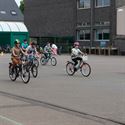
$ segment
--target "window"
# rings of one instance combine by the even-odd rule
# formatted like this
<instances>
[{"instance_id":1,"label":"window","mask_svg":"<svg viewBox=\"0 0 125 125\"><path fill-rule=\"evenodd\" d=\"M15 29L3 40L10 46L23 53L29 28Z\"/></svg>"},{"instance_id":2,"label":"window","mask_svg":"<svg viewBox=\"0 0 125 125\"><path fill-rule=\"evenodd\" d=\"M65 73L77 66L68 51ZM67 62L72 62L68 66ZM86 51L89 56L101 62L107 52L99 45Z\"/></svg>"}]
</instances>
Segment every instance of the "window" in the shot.
<instances>
[{"instance_id":1,"label":"window","mask_svg":"<svg viewBox=\"0 0 125 125\"><path fill-rule=\"evenodd\" d=\"M6 14L6 11L2 10L0 12L2 14Z\"/></svg>"},{"instance_id":2,"label":"window","mask_svg":"<svg viewBox=\"0 0 125 125\"><path fill-rule=\"evenodd\" d=\"M110 0L96 0L95 3L96 1L95 6L97 7L101 7L110 6Z\"/></svg>"},{"instance_id":3,"label":"window","mask_svg":"<svg viewBox=\"0 0 125 125\"><path fill-rule=\"evenodd\" d=\"M90 0L78 0L78 8L86 8L84 9L89 8L90 8Z\"/></svg>"},{"instance_id":4,"label":"window","mask_svg":"<svg viewBox=\"0 0 125 125\"><path fill-rule=\"evenodd\" d=\"M98 26L110 26L110 22L109 21L105 21L103 22L95 22L95 25Z\"/></svg>"},{"instance_id":5,"label":"window","mask_svg":"<svg viewBox=\"0 0 125 125\"><path fill-rule=\"evenodd\" d=\"M108 40L110 39L110 36L109 29L104 29L102 30L96 30L95 35L95 39L99 41Z\"/></svg>"},{"instance_id":6,"label":"window","mask_svg":"<svg viewBox=\"0 0 125 125\"><path fill-rule=\"evenodd\" d=\"M11 15L17 15L16 11L15 10L11 10Z\"/></svg>"},{"instance_id":7,"label":"window","mask_svg":"<svg viewBox=\"0 0 125 125\"><path fill-rule=\"evenodd\" d=\"M90 23L88 22L84 22L80 23L77 23L77 27L90 27Z\"/></svg>"},{"instance_id":8,"label":"window","mask_svg":"<svg viewBox=\"0 0 125 125\"><path fill-rule=\"evenodd\" d=\"M90 30L78 30L77 33L77 39L80 40L90 40Z\"/></svg>"}]
</instances>

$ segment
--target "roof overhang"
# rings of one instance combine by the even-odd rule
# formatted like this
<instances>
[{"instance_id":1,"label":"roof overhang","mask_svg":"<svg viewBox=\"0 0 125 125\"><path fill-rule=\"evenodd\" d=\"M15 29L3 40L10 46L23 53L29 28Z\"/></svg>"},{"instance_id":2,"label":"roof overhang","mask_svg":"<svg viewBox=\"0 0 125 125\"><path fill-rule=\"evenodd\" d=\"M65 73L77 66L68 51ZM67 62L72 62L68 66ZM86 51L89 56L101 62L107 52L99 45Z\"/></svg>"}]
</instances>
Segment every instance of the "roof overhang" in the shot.
<instances>
[{"instance_id":1,"label":"roof overhang","mask_svg":"<svg viewBox=\"0 0 125 125\"><path fill-rule=\"evenodd\" d=\"M22 22L10 22L4 21L0 21L0 32L28 32L28 30L24 23Z\"/></svg>"}]
</instances>

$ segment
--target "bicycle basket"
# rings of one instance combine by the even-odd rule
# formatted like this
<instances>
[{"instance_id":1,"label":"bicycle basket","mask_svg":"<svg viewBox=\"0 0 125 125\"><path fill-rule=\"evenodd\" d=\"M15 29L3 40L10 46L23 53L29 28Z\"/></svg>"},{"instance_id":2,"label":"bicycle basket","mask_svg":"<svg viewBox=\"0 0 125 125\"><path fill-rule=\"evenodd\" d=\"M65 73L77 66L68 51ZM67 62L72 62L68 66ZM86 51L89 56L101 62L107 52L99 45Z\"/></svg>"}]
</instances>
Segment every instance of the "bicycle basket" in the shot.
<instances>
[{"instance_id":1,"label":"bicycle basket","mask_svg":"<svg viewBox=\"0 0 125 125\"><path fill-rule=\"evenodd\" d=\"M82 57L83 61L87 61L88 60L88 56L87 55L83 55Z\"/></svg>"}]
</instances>

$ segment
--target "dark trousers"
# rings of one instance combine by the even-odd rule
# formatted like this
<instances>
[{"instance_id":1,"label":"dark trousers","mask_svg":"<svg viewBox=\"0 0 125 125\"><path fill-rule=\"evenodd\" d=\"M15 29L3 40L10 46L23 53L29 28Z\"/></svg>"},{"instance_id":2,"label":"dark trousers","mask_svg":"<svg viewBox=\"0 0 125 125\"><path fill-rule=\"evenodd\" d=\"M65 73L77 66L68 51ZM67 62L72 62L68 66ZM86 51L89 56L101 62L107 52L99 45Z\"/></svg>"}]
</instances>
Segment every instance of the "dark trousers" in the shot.
<instances>
[{"instance_id":1,"label":"dark trousers","mask_svg":"<svg viewBox=\"0 0 125 125\"><path fill-rule=\"evenodd\" d=\"M77 57L72 59L73 60L75 64L74 63L75 67L78 63L79 60L81 64L82 58L81 57Z\"/></svg>"},{"instance_id":2,"label":"dark trousers","mask_svg":"<svg viewBox=\"0 0 125 125\"><path fill-rule=\"evenodd\" d=\"M51 57L51 53L44 53L44 55L46 59Z\"/></svg>"}]
</instances>

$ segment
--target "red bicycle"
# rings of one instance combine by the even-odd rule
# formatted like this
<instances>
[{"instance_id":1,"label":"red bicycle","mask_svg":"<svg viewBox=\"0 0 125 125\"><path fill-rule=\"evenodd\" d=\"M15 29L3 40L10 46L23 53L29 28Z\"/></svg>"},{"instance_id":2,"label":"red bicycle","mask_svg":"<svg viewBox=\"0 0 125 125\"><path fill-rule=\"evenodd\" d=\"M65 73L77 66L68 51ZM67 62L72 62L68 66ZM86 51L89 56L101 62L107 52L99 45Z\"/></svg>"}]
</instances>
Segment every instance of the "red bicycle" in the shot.
<instances>
[{"instance_id":1,"label":"red bicycle","mask_svg":"<svg viewBox=\"0 0 125 125\"><path fill-rule=\"evenodd\" d=\"M75 74L75 71L76 73L79 69L80 71L81 72L83 76L88 77L91 73L91 68L89 64L85 62L87 61L85 60L88 60L88 56L86 55L84 55L80 58L82 58L82 62L78 64L77 70L75 70L75 66L73 61L68 61L66 65L66 70L67 74L71 76Z\"/></svg>"}]
</instances>

